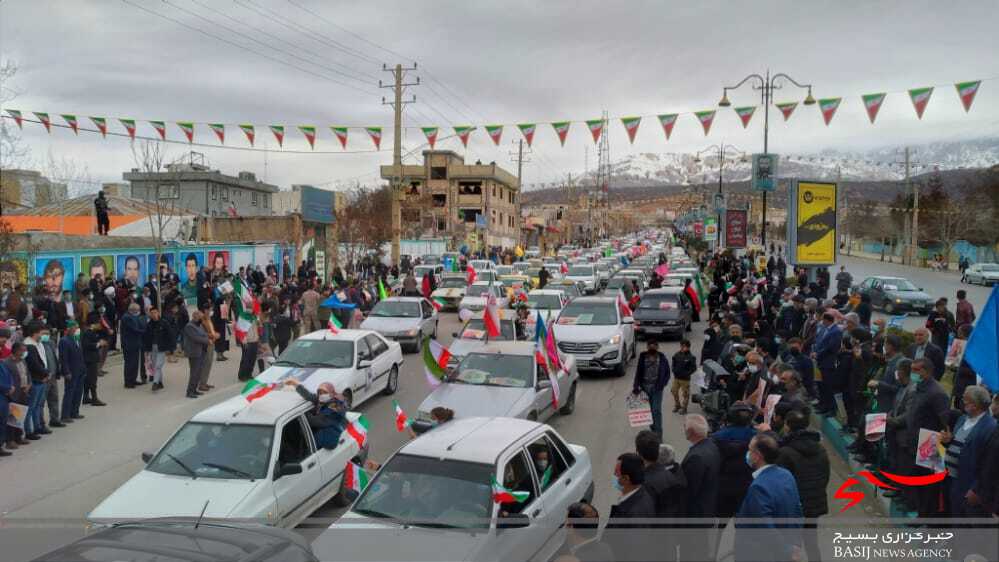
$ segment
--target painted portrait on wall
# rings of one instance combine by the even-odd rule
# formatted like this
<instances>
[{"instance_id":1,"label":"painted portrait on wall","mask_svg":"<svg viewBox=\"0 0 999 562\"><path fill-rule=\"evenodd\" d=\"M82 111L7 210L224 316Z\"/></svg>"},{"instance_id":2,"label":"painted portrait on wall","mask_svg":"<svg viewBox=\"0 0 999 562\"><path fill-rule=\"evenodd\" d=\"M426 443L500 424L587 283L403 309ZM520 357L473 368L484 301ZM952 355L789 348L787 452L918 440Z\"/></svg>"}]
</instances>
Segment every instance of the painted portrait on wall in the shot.
<instances>
[{"instance_id":1,"label":"painted portrait on wall","mask_svg":"<svg viewBox=\"0 0 999 562\"><path fill-rule=\"evenodd\" d=\"M146 256L143 254L121 254L116 257L116 270L119 278L130 282L134 285L140 285L144 284L146 276Z\"/></svg>"},{"instance_id":2,"label":"painted portrait on wall","mask_svg":"<svg viewBox=\"0 0 999 562\"><path fill-rule=\"evenodd\" d=\"M75 277L75 258L68 256L63 257L47 257L35 259L35 274L49 296L54 299L60 299L63 290L72 290Z\"/></svg>"}]
</instances>

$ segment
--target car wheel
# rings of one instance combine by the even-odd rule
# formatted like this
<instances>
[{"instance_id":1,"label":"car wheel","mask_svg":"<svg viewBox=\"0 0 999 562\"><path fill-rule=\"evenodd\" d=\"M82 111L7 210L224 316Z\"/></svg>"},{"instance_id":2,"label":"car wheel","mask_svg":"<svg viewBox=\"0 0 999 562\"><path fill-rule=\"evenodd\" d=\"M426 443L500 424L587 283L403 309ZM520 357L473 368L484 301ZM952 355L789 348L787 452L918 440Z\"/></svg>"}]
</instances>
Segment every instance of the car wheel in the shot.
<instances>
[{"instance_id":1,"label":"car wheel","mask_svg":"<svg viewBox=\"0 0 999 562\"><path fill-rule=\"evenodd\" d=\"M347 410L351 410L353 405L353 399L352 390L348 389L342 393L344 403Z\"/></svg>"},{"instance_id":2,"label":"car wheel","mask_svg":"<svg viewBox=\"0 0 999 562\"><path fill-rule=\"evenodd\" d=\"M887 314L893 314L895 311L895 307L893 303L888 301L886 301L883 308L884 308L884 312Z\"/></svg>"},{"instance_id":3,"label":"car wheel","mask_svg":"<svg viewBox=\"0 0 999 562\"><path fill-rule=\"evenodd\" d=\"M413 352L417 354L421 353L423 344L423 335L422 331L417 334L416 342L412 348Z\"/></svg>"},{"instance_id":4,"label":"car wheel","mask_svg":"<svg viewBox=\"0 0 999 562\"><path fill-rule=\"evenodd\" d=\"M626 365L626 360L624 356L625 349L622 349L622 356L621 354L622 359L615 367L612 374L616 377L622 377L625 375Z\"/></svg>"},{"instance_id":5,"label":"car wheel","mask_svg":"<svg viewBox=\"0 0 999 562\"><path fill-rule=\"evenodd\" d=\"M385 388L383 391L383 395L391 395L395 393L398 389L398 365L393 365L388 376L388 380Z\"/></svg>"},{"instance_id":6,"label":"car wheel","mask_svg":"<svg viewBox=\"0 0 999 562\"><path fill-rule=\"evenodd\" d=\"M576 392L577 388L576 383L573 383L570 390L569 395L562 407L560 408L559 413L561 415L570 415L574 412L576 396Z\"/></svg>"},{"instance_id":7,"label":"car wheel","mask_svg":"<svg viewBox=\"0 0 999 562\"><path fill-rule=\"evenodd\" d=\"M692 330L692 321L688 321L686 325L685 331L687 332L691 332ZM682 335L681 338L682 340Z\"/></svg>"}]
</instances>

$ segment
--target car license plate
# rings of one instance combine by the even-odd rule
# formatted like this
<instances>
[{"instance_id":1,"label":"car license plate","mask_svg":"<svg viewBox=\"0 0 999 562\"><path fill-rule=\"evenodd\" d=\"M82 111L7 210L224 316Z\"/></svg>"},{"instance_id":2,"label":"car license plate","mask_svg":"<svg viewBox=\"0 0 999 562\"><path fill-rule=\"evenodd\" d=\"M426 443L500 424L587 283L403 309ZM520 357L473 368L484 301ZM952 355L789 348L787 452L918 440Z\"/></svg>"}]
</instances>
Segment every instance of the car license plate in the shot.
<instances>
[{"instance_id":1,"label":"car license plate","mask_svg":"<svg viewBox=\"0 0 999 562\"><path fill-rule=\"evenodd\" d=\"M644 331L648 333L661 333L664 329L660 327L647 327L649 328L644 328Z\"/></svg>"}]
</instances>

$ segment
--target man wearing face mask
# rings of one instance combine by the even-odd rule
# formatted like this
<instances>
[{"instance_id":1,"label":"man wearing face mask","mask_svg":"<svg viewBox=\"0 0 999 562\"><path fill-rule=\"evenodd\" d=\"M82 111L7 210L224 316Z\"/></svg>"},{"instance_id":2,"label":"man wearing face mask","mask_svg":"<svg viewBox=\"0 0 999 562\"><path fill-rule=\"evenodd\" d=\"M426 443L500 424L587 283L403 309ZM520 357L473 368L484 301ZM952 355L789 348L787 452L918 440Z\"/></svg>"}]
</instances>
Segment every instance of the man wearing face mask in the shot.
<instances>
[{"instance_id":1,"label":"man wearing face mask","mask_svg":"<svg viewBox=\"0 0 999 562\"><path fill-rule=\"evenodd\" d=\"M295 379L286 380L285 385L294 387L297 393L305 400L313 405L312 409L305 414L316 439L317 446L328 450L335 449L339 442L339 438L347 424L346 414L346 407L343 401L339 399L332 384L327 382L322 383L318 386L315 394L311 393Z\"/></svg>"},{"instance_id":2,"label":"man wearing face mask","mask_svg":"<svg viewBox=\"0 0 999 562\"><path fill-rule=\"evenodd\" d=\"M915 452L911 445L915 438L912 434L914 429L907 426L906 416L911 405L915 390L914 385L910 385L911 361L907 359L901 359L897 364L894 374L898 390L894 395L894 401L889 409L886 421L886 432L884 437L888 452L887 459L890 464L890 469L901 475L911 475L915 456ZM873 448L869 445L864 447L858 447L855 451L863 451L864 460L874 460L867 457L873 457ZM885 492L886 497L899 497L910 503L914 503L911 498L890 490ZM867 441L858 437L858 441ZM919 428L914 428L917 433Z\"/></svg>"},{"instance_id":3,"label":"man wearing face mask","mask_svg":"<svg viewBox=\"0 0 999 562\"><path fill-rule=\"evenodd\" d=\"M927 358L932 364L930 375L934 378L939 381L944 373L945 367L945 351L930 341L930 333L928 329L921 327L914 330L914 343L905 350L905 356L911 359L916 359Z\"/></svg>"},{"instance_id":4,"label":"man wearing face mask","mask_svg":"<svg viewBox=\"0 0 999 562\"><path fill-rule=\"evenodd\" d=\"M787 433L780 441L780 447L777 464L787 469L794 477L801 500L804 517L811 519L820 517L828 513L828 505L826 489L830 478L830 464L827 452L821 443L821 438L818 432L809 428L810 416L799 410L792 410L786 414ZM814 522L805 524L806 532L804 539L809 562L819 562L822 558L815 530L818 525Z\"/></svg>"},{"instance_id":5,"label":"man wearing face mask","mask_svg":"<svg viewBox=\"0 0 999 562\"><path fill-rule=\"evenodd\" d=\"M717 511L721 457L716 443L708 437L708 423L701 414L688 414L684 419L684 428L685 436L690 445L681 465L687 484L686 516L701 524L698 531L692 531L690 539L685 539L681 552L682 560L713 560L712 551L713 542L708 541L709 530L714 528Z\"/></svg>"},{"instance_id":6,"label":"man wearing face mask","mask_svg":"<svg viewBox=\"0 0 999 562\"><path fill-rule=\"evenodd\" d=\"M816 413L828 417L835 417L837 410L837 406L834 395L835 391L834 382L836 378L837 355L841 347L843 336L841 328L835 323L835 319L832 313L826 311L822 316L822 324L817 333L815 343L812 350L812 357L820 371L823 380L819 382L819 405Z\"/></svg>"},{"instance_id":7,"label":"man wearing face mask","mask_svg":"<svg viewBox=\"0 0 999 562\"><path fill-rule=\"evenodd\" d=\"M799 376L801 381L801 386L808 399L814 398L816 394L814 380L814 364L809 356L803 353L803 340L799 337L793 337L788 340L788 350L782 359L792 367Z\"/></svg>"},{"instance_id":8,"label":"man wearing face mask","mask_svg":"<svg viewBox=\"0 0 999 562\"><path fill-rule=\"evenodd\" d=\"M716 318L712 318L709 327L705 330L703 344L700 356L700 361L702 364L707 360L711 360L718 361L720 357L726 341L720 328L720 324Z\"/></svg>"},{"instance_id":9,"label":"man wearing face mask","mask_svg":"<svg viewBox=\"0 0 999 562\"><path fill-rule=\"evenodd\" d=\"M644 392L650 403L652 418L651 430L662 436L662 408L663 392L670 379L670 371L669 362L665 355L658 351L658 342L650 338L647 343L647 350L639 355L636 362L636 368L632 391L634 395Z\"/></svg>"},{"instance_id":10,"label":"man wearing face mask","mask_svg":"<svg viewBox=\"0 0 999 562\"><path fill-rule=\"evenodd\" d=\"M616 503L611 507L610 516L604 535L604 540L608 542L617 558L632 557L638 554L635 550L645 551L644 544L637 541L646 531L639 530L649 525L628 523L627 519L651 519L656 517L655 501L644 485L645 479L645 472L641 457L634 453L624 453L618 457L614 470L612 483L620 495Z\"/></svg>"},{"instance_id":11,"label":"man wearing face mask","mask_svg":"<svg viewBox=\"0 0 999 562\"><path fill-rule=\"evenodd\" d=\"M741 522L736 524L735 541L735 560L758 561L800 559L801 543L800 523L788 522L775 523L774 520L794 520L803 518L802 504L795 479L791 472L777 464L780 454L777 440L770 433L761 433L752 439L745 456L745 462L752 470L753 480L736 514L737 520L757 520L751 523Z\"/></svg>"},{"instance_id":12,"label":"man wearing face mask","mask_svg":"<svg viewBox=\"0 0 999 562\"><path fill-rule=\"evenodd\" d=\"M965 498L966 503L979 511L984 516L990 515L999 516L999 421L988 438L978 459L975 469L975 481ZM999 419L999 393L993 397L990 409L994 419Z\"/></svg>"},{"instance_id":13,"label":"man wearing face mask","mask_svg":"<svg viewBox=\"0 0 999 562\"><path fill-rule=\"evenodd\" d=\"M954 425L953 430L945 430L941 435L941 443L947 446L945 462L948 474L945 486L949 493L950 513L952 517L980 517L984 515L975 496L971 491L975 484L978 458L983 455L987 441L996 426L996 421L989 413L990 398L988 390L983 386L971 385L965 389L963 399L963 414Z\"/></svg>"},{"instance_id":14,"label":"man wearing face mask","mask_svg":"<svg viewBox=\"0 0 999 562\"><path fill-rule=\"evenodd\" d=\"M947 394L932 375L932 363L927 357L913 361L911 377L915 390L906 420L906 426L914 429L911 446L914 451L918 444L918 432L923 428L933 431L940 431L946 428L946 420L949 414L949 400ZM941 509L939 498L942 490L943 482L925 486L916 487L918 517L937 517L946 515ZM912 471L918 476L928 475L933 471L916 465Z\"/></svg>"}]
</instances>

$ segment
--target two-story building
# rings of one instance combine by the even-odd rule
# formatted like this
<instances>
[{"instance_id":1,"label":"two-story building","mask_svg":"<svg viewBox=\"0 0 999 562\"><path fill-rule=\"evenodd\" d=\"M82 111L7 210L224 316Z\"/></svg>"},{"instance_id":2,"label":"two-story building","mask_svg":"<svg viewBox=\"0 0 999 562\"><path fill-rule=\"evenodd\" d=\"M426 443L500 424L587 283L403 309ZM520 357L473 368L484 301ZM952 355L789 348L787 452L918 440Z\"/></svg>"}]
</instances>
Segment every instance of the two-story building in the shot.
<instances>
[{"instance_id":1,"label":"two-story building","mask_svg":"<svg viewBox=\"0 0 999 562\"><path fill-rule=\"evenodd\" d=\"M238 176L228 175L200 164L184 162L167 165L164 172L144 172L137 169L124 173L123 178L131 183L131 196L136 199L151 201L159 200L172 207L187 209L206 216L273 216L273 197L279 190L277 186L259 181L252 172L239 172Z\"/></svg>"}]
</instances>

